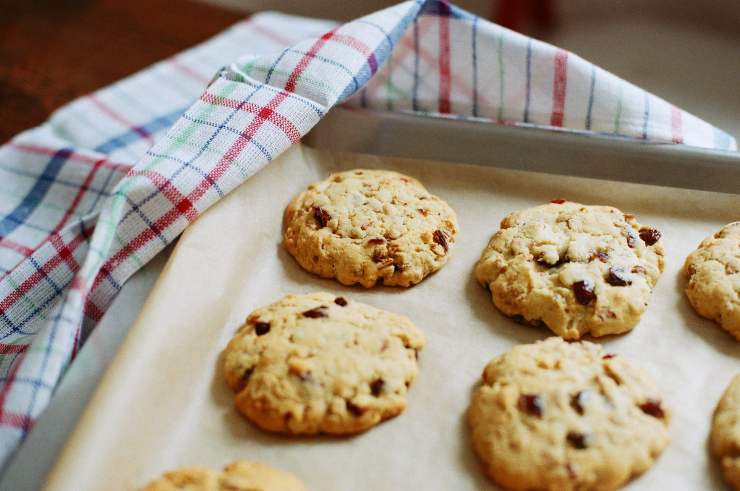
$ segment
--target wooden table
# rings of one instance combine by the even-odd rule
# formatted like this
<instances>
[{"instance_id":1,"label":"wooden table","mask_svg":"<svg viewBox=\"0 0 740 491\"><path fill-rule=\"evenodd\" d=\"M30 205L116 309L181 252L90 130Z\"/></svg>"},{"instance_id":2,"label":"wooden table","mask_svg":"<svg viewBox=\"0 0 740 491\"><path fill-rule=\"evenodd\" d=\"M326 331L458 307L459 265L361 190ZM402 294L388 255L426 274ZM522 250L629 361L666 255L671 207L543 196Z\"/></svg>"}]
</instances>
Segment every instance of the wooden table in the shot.
<instances>
[{"instance_id":1,"label":"wooden table","mask_svg":"<svg viewBox=\"0 0 740 491\"><path fill-rule=\"evenodd\" d=\"M0 0L0 144L17 133L42 123L54 109L79 96L105 86L151 64L204 40L243 18L244 14L186 0Z\"/></svg>"}]
</instances>

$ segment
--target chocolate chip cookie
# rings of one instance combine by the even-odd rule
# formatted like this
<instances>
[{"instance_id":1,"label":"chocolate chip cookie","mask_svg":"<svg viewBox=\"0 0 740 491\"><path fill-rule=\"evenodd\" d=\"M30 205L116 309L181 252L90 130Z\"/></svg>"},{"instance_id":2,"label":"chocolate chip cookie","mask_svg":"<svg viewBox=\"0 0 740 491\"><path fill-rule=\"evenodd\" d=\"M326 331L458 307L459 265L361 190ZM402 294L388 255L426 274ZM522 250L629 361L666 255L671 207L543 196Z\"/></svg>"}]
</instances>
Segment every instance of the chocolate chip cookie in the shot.
<instances>
[{"instance_id":1,"label":"chocolate chip cookie","mask_svg":"<svg viewBox=\"0 0 740 491\"><path fill-rule=\"evenodd\" d=\"M664 267L664 254L660 232L655 228L639 224L632 215L608 206L591 206L563 200L556 200L548 204L511 213L501 221L500 229L491 239L475 268L476 279L491 292L493 302L499 310L528 324L544 324L563 339L576 340L587 334L598 336L621 333L631 330L638 322Z\"/></svg>"},{"instance_id":2,"label":"chocolate chip cookie","mask_svg":"<svg viewBox=\"0 0 740 491\"><path fill-rule=\"evenodd\" d=\"M715 411L712 424L710 442L712 453L719 460L725 480L731 485L734 490L740 491L740 373L734 377L721 398Z\"/></svg>"},{"instance_id":3,"label":"chocolate chip cookie","mask_svg":"<svg viewBox=\"0 0 740 491\"><path fill-rule=\"evenodd\" d=\"M184 468L165 473L162 477L150 483L141 490L144 491L304 491L304 487L301 482L291 475L274 469L266 465L240 460L227 465L222 472L200 467Z\"/></svg>"},{"instance_id":4,"label":"chocolate chip cookie","mask_svg":"<svg viewBox=\"0 0 740 491\"><path fill-rule=\"evenodd\" d=\"M740 222L734 222L725 226L712 236L707 238L687 257L684 268L688 281L686 294L691 304L697 313L714 321L740 341Z\"/></svg>"},{"instance_id":5,"label":"chocolate chip cookie","mask_svg":"<svg viewBox=\"0 0 740 491\"><path fill-rule=\"evenodd\" d=\"M482 461L487 474L504 488L514 490L611 490L619 488L631 478L647 470L669 442L668 425L670 413L654 383L646 373L634 367L619 355L604 352L600 345L585 342L567 343L556 336L534 344L521 345L493 359L485 368L480 386L475 390L468 414L474 448Z\"/></svg>"},{"instance_id":6,"label":"chocolate chip cookie","mask_svg":"<svg viewBox=\"0 0 740 491\"><path fill-rule=\"evenodd\" d=\"M303 268L324 278L334 278L344 285L359 284L370 288L377 283L409 287L445 265L455 244L458 227L455 213L448 204L428 192L420 182L410 177L392 171L359 169L334 174L324 181L314 184L291 201L284 213L284 246Z\"/></svg>"},{"instance_id":7,"label":"chocolate chip cookie","mask_svg":"<svg viewBox=\"0 0 740 491\"><path fill-rule=\"evenodd\" d=\"M253 311L228 345L223 354L224 372L227 383L236 393L236 407L251 421L267 431L295 434L345 434L361 432L403 411L406 406L406 393L417 373L417 357L424 344L424 334L405 316L387 312L346 298L321 292L305 295L289 295L270 305Z\"/></svg>"}]
</instances>

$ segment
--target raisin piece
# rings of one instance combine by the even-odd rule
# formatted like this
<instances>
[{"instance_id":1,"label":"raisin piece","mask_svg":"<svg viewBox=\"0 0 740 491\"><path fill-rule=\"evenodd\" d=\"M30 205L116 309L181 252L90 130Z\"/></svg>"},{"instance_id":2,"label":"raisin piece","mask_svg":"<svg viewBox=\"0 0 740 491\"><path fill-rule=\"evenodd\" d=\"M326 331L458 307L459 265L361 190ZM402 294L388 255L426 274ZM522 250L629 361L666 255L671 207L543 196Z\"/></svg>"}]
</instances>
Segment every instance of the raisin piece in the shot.
<instances>
[{"instance_id":1,"label":"raisin piece","mask_svg":"<svg viewBox=\"0 0 740 491\"><path fill-rule=\"evenodd\" d=\"M433 241L441 246L442 246L446 253L448 250L448 244L446 235L443 231L439 230L436 230L433 234Z\"/></svg>"},{"instance_id":2,"label":"raisin piece","mask_svg":"<svg viewBox=\"0 0 740 491\"><path fill-rule=\"evenodd\" d=\"M607 276L606 280L610 285L615 286L626 286L631 285L632 281L628 278L623 270L618 268L610 268Z\"/></svg>"},{"instance_id":3,"label":"raisin piece","mask_svg":"<svg viewBox=\"0 0 740 491\"><path fill-rule=\"evenodd\" d=\"M571 446L576 449L584 449L588 447L588 437L582 433L576 432L568 432L567 436L567 440L570 445Z\"/></svg>"},{"instance_id":4,"label":"raisin piece","mask_svg":"<svg viewBox=\"0 0 740 491\"><path fill-rule=\"evenodd\" d=\"M605 359L603 360L614 358L616 355L612 353L608 353L604 355L603 354L602 359Z\"/></svg>"},{"instance_id":5,"label":"raisin piece","mask_svg":"<svg viewBox=\"0 0 740 491\"><path fill-rule=\"evenodd\" d=\"M269 322L264 322L260 321L255 323L255 332L257 336L261 336L268 333L270 331L270 327L271 327Z\"/></svg>"},{"instance_id":6,"label":"raisin piece","mask_svg":"<svg viewBox=\"0 0 740 491\"><path fill-rule=\"evenodd\" d=\"M243 373L241 378L242 382L247 383L253 374L254 368L247 368Z\"/></svg>"},{"instance_id":7,"label":"raisin piece","mask_svg":"<svg viewBox=\"0 0 740 491\"><path fill-rule=\"evenodd\" d=\"M592 260L594 259L598 259L599 261L603 263L607 263L609 257L608 253L600 251L595 253L592 256Z\"/></svg>"},{"instance_id":8,"label":"raisin piece","mask_svg":"<svg viewBox=\"0 0 740 491\"><path fill-rule=\"evenodd\" d=\"M661 237L662 235L660 231L656 229L652 228L641 228L639 231L639 235L640 237L646 245L651 246L655 244Z\"/></svg>"},{"instance_id":9,"label":"raisin piece","mask_svg":"<svg viewBox=\"0 0 740 491\"><path fill-rule=\"evenodd\" d=\"M574 292L576 299L579 303L583 305L587 305L595 300L596 296L593 290L593 286L592 282L588 280L584 280L573 283L572 288Z\"/></svg>"},{"instance_id":10,"label":"raisin piece","mask_svg":"<svg viewBox=\"0 0 740 491\"><path fill-rule=\"evenodd\" d=\"M552 268L559 266L570 261L567 256L559 257L557 261L553 264L548 263L544 258L544 254L538 253L535 257L535 261L542 266Z\"/></svg>"},{"instance_id":11,"label":"raisin piece","mask_svg":"<svg viewBox=\"0 0 740 491\"><path fill-rule=\"evenodd\" d=\"M346 407L348 411L352 414L357 417L361 416L365 413L366 409L359 406L355 404L348 400L346 400Z\"/></svg>"},{"instance_id":12,"label":"raisin piece","mask_svg":"<svg viewBox=\"0 0 740 491\"><path fill-rule=\"evenodd\" d=\"M346 299L342 297L337 297L336 299L335 297L334 303L342 307L346 306L348 303Z\"/></svg>"},{"instance_id":13,"label":"raisin piece","mask_svg":"<svg viewBox=\"0 0 740 491\"><path fill-rule=\"evenodd\" d=\"M322 228L326 226L328 222L331 218L330 214L318 206L313 206L313 215L320 228Z\"/></svg>"},{"instance_id":14,"label":"raisin piece","mask_svg":"<svg viewBox=\"0 0 740 491\"><path fill-rule=\"evenodd\" d=\"M370 383L370 389L373 396L378 397L381 393L383 389L385 383L383 379L377 379Z\"/></svg>"},{"instance_id":15,"label":"raisin piece","mask_svg":"<svg viewBox=\"0 0 740 491\"><path fill-rule=\"evenodd\" d=\"M425 217L428 216L428 211L424 209L420 208L418 209L417 209L420 214Z\"/></svg>"},{"instance_id":16,"label":"raisin piece","mask_svg":"<svg viewBox=\"0 0 740 491\"><path fill-rule=\"evenodd\" d=\"M328 314L326 312L327 307L323 305L303 312L302 315L308 318L315 318L328 317Z\"/></svg>"},{"instance_id":17,"label":"raisin piece","mask_svg":"<svg viewBox=\"0 0 740 491\"><path fill-rule=\"evenodd\" d=\"M520 410L537 417L541 417L543 412L544 406L544 402L541 396L537 394L522 394L519 398L518 403L518 407Z\"/></svg>"},{"instance_id":18,"label":"raisin piece","mask_svg":"<svg viewBox=\"0 0 740 491\"><path fill-rule=\"evenodd\" d=\"M660 400L652 399L648 399L643 403L638 406L643 412L653 417L662 419L664 416L664 411L662 408Z\"/></svg>"},{"instance_id":19,"label":"raisin piece","mask_svg":"<svg viewBox=\"0 0 740 491\"><path fill-rule=\"evenodd\" d=\"M556 204L562 204L566 202L567 200L562 198L558 198L550 201L551 203Z\"/></svg>"},{"instance_id":20,"label":"raisin piece","mask_svg":"<svg viewBox=\"0 0 740 491\"><path fill-rule=\"evenodd\" d=\"M590 392L586 390L580 391L572 396L570 403L571 407L580 415L584 415L584 410L585 404L589 397Z\"/></svg>"},{"instance_id":21,"label":"raisin piece","mask_svg":"<svg viewBox=\"0 0 740 491\"><path fill-rule=\"evenodd\" d=\"M368 245L379 245L384 243L386 239L382 238L374 238L367 241Z\"/></svg>"}]
</instances>

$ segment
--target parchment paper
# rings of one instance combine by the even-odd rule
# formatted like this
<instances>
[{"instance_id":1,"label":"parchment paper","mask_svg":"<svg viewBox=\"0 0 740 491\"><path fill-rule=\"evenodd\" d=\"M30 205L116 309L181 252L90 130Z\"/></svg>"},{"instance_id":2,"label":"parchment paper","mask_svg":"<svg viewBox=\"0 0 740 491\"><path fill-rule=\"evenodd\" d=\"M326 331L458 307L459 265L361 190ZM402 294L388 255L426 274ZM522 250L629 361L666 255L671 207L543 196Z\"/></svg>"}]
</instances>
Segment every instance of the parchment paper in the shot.
<instances>
[{"instance_id":1,"label":"parchment paper","mask_svg":"<svg viewBox=\"0 0 740 491\"><path fill-rule=\"evenodd\" d=\"M207 212L185 232L142 311L47 482L47 490L132 490L168 469L194 464L218 467L238 457L261 461L296 474L313 490L446 489L495 489L483 474L471 448L465 416L471 392L488 360L515 345L549 337L547 329L521 326L500 315L471 273L474 263L503 216L511 211L561 197L589 204L610 204L637 215L639 222L658 227L664 234L667 266L640 324L629 334L599 340L611 350L623 354L653 373L675 413L671 425L672 443L650 471L630 484L630 490L693 490L722 488L719 473L706 448L712 410L725 386L740 367L740 344L711 322L694 315L683 293L685 283L679 271L686 255L705 237L729 221L740 219L740 196L560 177L471 166L359 156L334 156L297 145ZM409 393L409 407L403 414L354 438L300 438L273 436L251 425L233 408L233 395L222 380L218 361L221 350L249 312L290 292L300 293L325 290L407 315L426 332L427 346L420 355L420 374ZM461 231L453 257L442 270L411 289L346 287L304 272L280 246L282 210L293 195L334 170L356 167L389 168L413 175L457 210Z\"/></svg>"}]
</instances>

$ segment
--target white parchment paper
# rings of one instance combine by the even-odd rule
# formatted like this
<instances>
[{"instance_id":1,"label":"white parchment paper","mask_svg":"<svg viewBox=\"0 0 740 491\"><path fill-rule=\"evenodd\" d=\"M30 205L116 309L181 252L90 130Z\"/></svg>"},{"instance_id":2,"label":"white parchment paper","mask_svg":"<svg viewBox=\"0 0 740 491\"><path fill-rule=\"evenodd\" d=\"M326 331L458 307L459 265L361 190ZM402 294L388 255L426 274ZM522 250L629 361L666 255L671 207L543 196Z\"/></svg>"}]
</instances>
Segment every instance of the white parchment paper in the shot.
<instances>
[{"instance_id":1,"label":"white parchment paper","mask_svg":"<svg viewBox=\"0 0 740 491\"><path fill-rule=\"evenodd\" d=\"M727 222L740 219L740 197L736 196L536 174L463 165L323 153L297 145L204 214L185 232L136 322L79 423L47 483L47 490L132 490L171 468L190 465L220 466L236 458L254 459L294 473L312 490L444 489L448 490L495 489L482 472L470 444L465 416L471 392L486 362L515 345L549 337L548 329L520 326L498 313L471 273L476 259L503 217L512 210L537 205L559 196L588 204L608 204L637 215L639 221L662 230L666 249L666 268L641 323L630 334L600 339L610 350L624 355L653 373L674 411L671 425L672 443L651 470L628 486L629 490L700 490L722 488L719 472L707 452L707 437L712 411L723 389L740 366L740 345L713 323L695 315L682 292L685 285L680 269L686 255L705 237ZM407 411L359 436L344 438L297 438L276 436L263 432L241 417L233 407L233 396L221 378L218 360L221 351L249 311L291 293L300 293L326 290L409 316L427 334L427 346L420 355L420 374L410 391ZM304 272L280 246L282 210L293 195L335 170L357 167L394 169L419 178L431 191L449 202L457 212L461 230L452 258L442 270L411 289L383 287L371 290L346 287Z\"/></svg>"}]
</instances>

